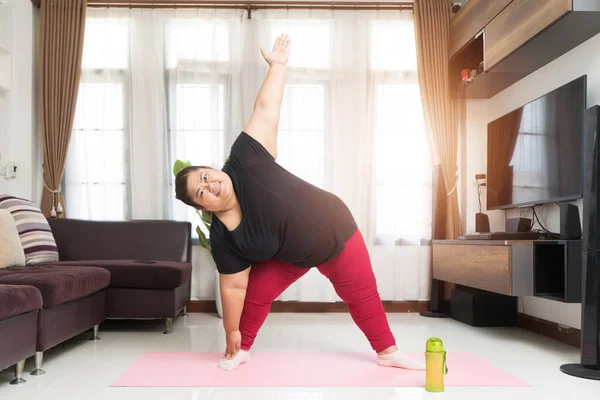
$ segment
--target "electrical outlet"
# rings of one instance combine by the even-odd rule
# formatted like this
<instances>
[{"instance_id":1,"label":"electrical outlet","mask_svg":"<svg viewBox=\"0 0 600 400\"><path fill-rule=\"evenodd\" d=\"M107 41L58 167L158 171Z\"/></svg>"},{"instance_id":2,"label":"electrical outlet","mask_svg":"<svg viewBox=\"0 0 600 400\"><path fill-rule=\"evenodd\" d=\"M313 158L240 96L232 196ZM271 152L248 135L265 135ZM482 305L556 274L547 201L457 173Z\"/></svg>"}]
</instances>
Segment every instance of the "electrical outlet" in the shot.
<instances>
[{"instance_id":1,"label":"electrical outlet","mask_svg":"<svg viewBox=\"0 0 600 400\"><path fill-rule=\"evenodd\" d=\"M484 174L476 174L475 177L477 186L480 187L486 186L486 182L485 181L486 175Z\"/></svg>"},{"instance_id":2,"label":"electrical outlet","mask_svg":"<svg viewBox=\"0 0 600 400\"><path fill-rule=\"evenodd\" d=\"M12 179L16 178L17 172L18 167L16 162L11 162L5 167L4 172L5 179Z\"/></svg>"}]
</instances>

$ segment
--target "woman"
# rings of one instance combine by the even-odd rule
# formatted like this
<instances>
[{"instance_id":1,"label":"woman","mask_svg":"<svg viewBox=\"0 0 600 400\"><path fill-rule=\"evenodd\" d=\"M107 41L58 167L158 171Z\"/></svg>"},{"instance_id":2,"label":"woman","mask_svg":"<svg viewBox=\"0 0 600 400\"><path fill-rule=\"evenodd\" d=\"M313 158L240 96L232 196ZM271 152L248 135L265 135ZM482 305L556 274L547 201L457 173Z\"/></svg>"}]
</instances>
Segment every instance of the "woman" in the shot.
<instances>
[{"instance_id":1,"label":"woman","mask_svg":"<svg viewBox=\"0 0 600 400\"><path fill-rule=\"evenodd\" d=\"M378 365L416 369L424 369L421 363L399 354L381 302L366 246L350 211L339 198L300 179L275 163L277 148L277 132L290 45L288 35L277 37L272 52L260 51L270 68L256 99L253 115L233 145L229 159L221 171L205 167L187 167L176 176L176 197L194 208L214 212L210 234L212 253L219 272L226 343L226 353L219 366L228 371L250 360L249 350L269 311L272 302L288 287L312 268L316 268L331 281L337 294L348 305L351 316L377 353Z\"/></svg>"}]
</instances>

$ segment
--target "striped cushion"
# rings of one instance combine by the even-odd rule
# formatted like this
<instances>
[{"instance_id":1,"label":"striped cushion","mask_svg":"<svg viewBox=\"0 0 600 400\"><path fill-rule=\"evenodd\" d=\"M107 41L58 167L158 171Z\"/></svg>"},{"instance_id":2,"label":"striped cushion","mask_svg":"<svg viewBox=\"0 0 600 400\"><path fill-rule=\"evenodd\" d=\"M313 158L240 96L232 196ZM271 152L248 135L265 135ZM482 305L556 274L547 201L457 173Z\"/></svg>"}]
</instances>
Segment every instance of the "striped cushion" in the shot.
<instances>
[{"instance_id":1,"label":"striped cushion","mask_svg":"<svg viewBox=\"0 0 600 400\"><path fill-rule=\"evenodd\" d=\"M45 217L37 206L30 201L5 194L0 194L0 208L8 210L12 215L15 220L25 255L25 261L26 265L54 262L59 261L57 246L49 225Z\"/></svg>"}]
</instances>

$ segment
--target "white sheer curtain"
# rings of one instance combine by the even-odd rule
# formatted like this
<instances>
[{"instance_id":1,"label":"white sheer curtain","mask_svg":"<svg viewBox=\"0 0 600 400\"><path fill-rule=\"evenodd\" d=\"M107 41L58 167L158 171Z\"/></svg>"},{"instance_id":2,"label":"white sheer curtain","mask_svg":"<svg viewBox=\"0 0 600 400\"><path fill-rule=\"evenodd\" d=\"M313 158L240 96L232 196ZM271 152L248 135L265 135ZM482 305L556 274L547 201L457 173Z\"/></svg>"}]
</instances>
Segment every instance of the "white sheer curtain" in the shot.
<instances>
[{"instance_id":1,"label":"white sheer curtain","mask_svg":"<svg viewBox=\"0 0 600 400\"><path fill-rule=\"evenodd\" d=\"M171 164L177 159L189 161L196 165L204 165L220 169L223 165L232 141L228 138L241 129L238 122L236 102L242 99L238 89L234 91L234 82L238 81L240 65L239 49L243 15L242 11L208 10L175 10L155 13L155 18L162 20L164 31L166 67L164 73L167 90L169 123L168 128L168 138ZM197 298L215 298L216 292L215 265L208 252L199 245L193 247L192 297ZM194 210L176 200L170 205L173 219L193 221L194 226L202 224ZM170 176L169 195L174 197L173 176Z\"/></svg>"},{"instance_id":2,"label":"white sheer curtain","mask_svg":"<svg viewBox=\"0 0 600 400\"><path fill-rule=\"evenodd\" d=\"M106 220L164 218L170 216L169 173L166 130L166 96L163 82L164 66L162 24L154 18L151 10L88 10L82 67L82 75L73 132L68 154L64 181L66 201L69 205L69 218Z\"/></svg>"},{"instance_id":3,"label":"white sheer curtain","mask_svg":"<svg viewBox=\"0 0 600 400\"><path fill-rule=\"evenodd\" d=\"M239 72L235 73L234 68L240 69L239 53L234 47L237 42L232 38L240 36L242 12L217 10L179 10L170 12L156 13L156 17L162 16L164 26L166 68L164 72L168 94L168 113L169 117L168 136L170 152L170 162L179 159L191 162L195 165L204 165L220 169L223 165L230 146L228 135L233 137L235 131L240 129L234 103L241 99L241 94L234 87L234 81ZM195 210L177 201L172 203L172 212L175 219L199 222ZM171 176L170 195L174 193L173 176Z\"/></svg>"},{"instance_id":4,"label":"white sheer curtain","mask_svg":"<svg viewBox=\"0 0 600 400\"><path fill-rule=\"evenodd\" d=\"M165 60L164 55L164 38L161 21L154 18L153 10L129 10L131 77L131 96L129 106L131 113L130 121L131 125L130 155L131 159L131 188L132 218L137 219L168 218L171 214L171 201L172 195L169 190L169 183L171 167L168 155L167 124L167 100L164 79Z\"/></svg>"},{"instance_id":5,"label":"white sheer curtain","mask_svg":"<svg viewBox=\"0 0 600 400\"><path fill-rule=\"evenodd\" d=\"M282 31L291 35L292 47L279 130L279 163L302 178L341 197L351 209L367 242L383 300L423 300L429 298L429 270L431 227L431 171L422 118L417 78L413 22L411 12L367 11L265 10L252 12L252 20L247 20L245 11L203 10L127 10L124 14L129 30L131 93L128 103L131 124L130 159L131 216L199 221L192 210L173 200L171 165L175 159L188 160L195 164L221 168L233 142L251 115L256 95L267 71L267 64L261 59L259 47L270 48L275 37ZM315 269L287 290L279 299L303 301L340 301L330 284ZM194 252L193 298L214 298L214 265L204 250L196 245Z\"/></svg>"},{"instance_id":6,"label":"white sheer curtain","mask_svg":"<svg viewBox=\"0 0 600 400\"><path fill-rule=\"evenodd\" d=\"M130 157L128 156L130 135L129 112L128 100L130 96L129 27L128 21L112 11L104 10L99 18L87 18L86 27L81 79L73 130L68 152L63 183L69 218L102 219L123 219L131 216L130 179L129 175Z\"/></svg>"}]
</instances>

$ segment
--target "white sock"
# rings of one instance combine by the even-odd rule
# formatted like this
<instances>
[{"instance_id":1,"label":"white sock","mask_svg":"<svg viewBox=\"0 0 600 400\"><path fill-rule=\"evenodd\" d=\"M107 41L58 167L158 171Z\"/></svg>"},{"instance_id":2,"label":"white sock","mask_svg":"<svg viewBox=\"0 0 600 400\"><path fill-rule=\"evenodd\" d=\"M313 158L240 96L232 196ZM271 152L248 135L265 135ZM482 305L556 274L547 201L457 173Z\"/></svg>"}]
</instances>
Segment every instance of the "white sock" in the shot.
<instances>
[{"instance_id":1,"label":"white sock","mask_svg":"<svg viewBox=\"0 0 600 400\"><path fill-rule=\"evenodd\" d=\"M377 365L383 366L401 368L415 370L425 370L425 365L418 361L413 358L403 355L398 351L394 351L396 352L390 354L377 356Z\"/></svg>"},{"instance_id":2,"label":"white sock","mask_svg":"<svg viewBox=\"0 0 600 400\"><path fill-rule=\"evenodd\" d=\"M248 351L240 350L234 358L229 360L223 359L219 362L218 367L224 370L230 371L236 368L240 365L250 361L250 355Z\"/></svg>"}]
</instances>

